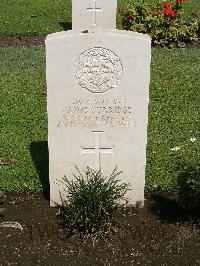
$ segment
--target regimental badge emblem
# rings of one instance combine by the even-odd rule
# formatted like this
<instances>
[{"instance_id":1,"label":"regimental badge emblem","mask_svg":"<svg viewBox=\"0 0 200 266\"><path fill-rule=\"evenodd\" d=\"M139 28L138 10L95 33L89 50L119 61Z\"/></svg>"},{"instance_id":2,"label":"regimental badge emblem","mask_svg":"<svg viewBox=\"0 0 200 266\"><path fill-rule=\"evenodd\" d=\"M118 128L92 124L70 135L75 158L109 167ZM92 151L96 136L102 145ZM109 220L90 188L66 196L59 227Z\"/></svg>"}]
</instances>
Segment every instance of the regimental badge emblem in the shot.
<instances>
[{"instance_id":1,"label":"regimental badge emblem","mask_svg":"<svg viewBox=\"0 0 200 266\"><path fill-rule=\"evenodd\" d=\"M92 93L102 93L114 88L118 86L120 82L121 77L123 73L123 67L121 62L119 58L115 53L108 49L100 47L95 47L87 50L80 54L75 63L75 76L78 84L84 89Z\"/></svg>"}]
</instances>

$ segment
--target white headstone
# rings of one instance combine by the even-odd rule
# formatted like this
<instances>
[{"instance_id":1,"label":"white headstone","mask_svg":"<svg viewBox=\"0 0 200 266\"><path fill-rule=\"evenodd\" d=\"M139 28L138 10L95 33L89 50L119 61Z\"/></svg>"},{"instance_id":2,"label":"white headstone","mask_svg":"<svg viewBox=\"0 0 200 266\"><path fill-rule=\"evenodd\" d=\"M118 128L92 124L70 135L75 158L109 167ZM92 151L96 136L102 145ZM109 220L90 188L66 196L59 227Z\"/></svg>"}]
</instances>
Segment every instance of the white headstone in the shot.
<instances>
[{"instance_id":1,"label":"white headstone","mask_svg":"<svg viewBox=\"0 0 200 266\"><path fill-rule=\"evenodd\" d=\"M117 0L73 0L72 5L72 29L75 30L85 30L108 29L115 29L116 27L116 18Z\"/></svg>"},{"instance_id":2,"label":"white headstone","mask_svg":"<svg viewBox=\"0 0 200 266\"><path fill-rule=\"evenodd\" d=\"M60 182L64 176L71 179L76 171L75 164L82 172L88 167L97 170L101 169L104 175L109 175L118 164L118 170L122 170L121 181L132 184L127 194L130 204L143 206L144 196L146 153L150 71L151 49L151 40L149 36L142 34L124 31L110 30L99 31L84 33L74 31L62 32L49 35L46 40L46 54L48 98L48 130L49 152L50 196L52 206L61 204L60 192L63 198L63 188Z\"/></svg>"}]
</instances>

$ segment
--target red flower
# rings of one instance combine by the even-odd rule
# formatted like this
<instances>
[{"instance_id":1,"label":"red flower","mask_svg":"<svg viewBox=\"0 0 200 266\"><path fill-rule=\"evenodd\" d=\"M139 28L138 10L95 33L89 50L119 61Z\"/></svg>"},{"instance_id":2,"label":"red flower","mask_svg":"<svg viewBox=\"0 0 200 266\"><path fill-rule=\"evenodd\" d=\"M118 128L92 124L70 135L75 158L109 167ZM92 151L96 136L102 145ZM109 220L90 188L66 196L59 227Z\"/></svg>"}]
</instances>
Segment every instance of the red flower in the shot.
<instances>
[{"instance_id":1,"label":"red flower","mask_svg":"<svg viewBox=\"0 0 200 266\"><path fill-rule=\"evenodd\" d=\"M176 3L180 4L187 1L188 0L176 0Z\"/></svg>"},{"instance_id":2,"label":"red flower","mask_svg":"<svg viewBox=\"0 0 200 266\"><path fill-rule=\"evenodd\" d=\"M165 1L163 5L165 9L170 8L171 8L172 5L171 4L169 1Z\"/></svg>"},{"instance_id":3,"label":"red flower","mask_svg":"<svg viewBox=\"0 0 200 266\"><path fill-rule=\"evenodd\" d=\"M167 17L169 14L169 10L171 9L166 9L165 8L164 13Z\"/></svg>"},{"instance_id":4,"label":"red flower","mask_svg":"<svg viewBox=\"0 0 200 266\"><path fill-rule=\"evenodd\" d=\"M162 13L161 10L156 9L152 12L155 14L161 14Z\"/></svg>"},{"instance_id":5,"label":"red flower","mask_svg":"<svg viewBox=\"0 0 200 266\"><path fill-rule=\"evenodd\" d=\"M135 17L131 15L130 15L126 18L129 20L134 20Z\"/></svg>"},{"instance_id":6,"label":"red flower","mask_svg":"<svg viewBox=\"0 0 200 266\"><path fill-rule=\"evenodd\" d=\"M121 8L118 8L118 13L123 13L124 12L124 8L123 7L119 7Z\"/></svg>"},{"instance_id":7,"label":"red flower","mask_svg":"<svg viewBox=\"0 0 200 266\"><path fill-rule=\"evenodd\" d=\"M173 17L175 16L175 13L173 9L169 8L168 8L164 10L164 13L167 17L169 15Z\"/></svg>"},{"instance_id":8,"label":"red flower","mask_svg":"<svg viewBox=\"0 0 200 266\"><path fill-rule=\"evenodd\" d=\"M175 14L174 10L171 9L169 14L173 17L175 16Z\"/></svg>"}]
</instances>

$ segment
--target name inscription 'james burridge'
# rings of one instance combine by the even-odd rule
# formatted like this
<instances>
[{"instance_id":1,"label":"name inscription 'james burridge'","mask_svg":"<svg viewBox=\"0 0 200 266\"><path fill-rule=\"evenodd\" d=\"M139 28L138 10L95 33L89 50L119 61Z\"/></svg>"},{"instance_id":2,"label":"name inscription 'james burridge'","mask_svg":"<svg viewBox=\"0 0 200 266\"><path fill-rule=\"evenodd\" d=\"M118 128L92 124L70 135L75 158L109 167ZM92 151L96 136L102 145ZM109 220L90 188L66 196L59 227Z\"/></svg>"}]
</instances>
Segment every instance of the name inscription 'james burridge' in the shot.
<instances>
[{"instance_id":1,"label":"name inscription 'james burridge'","mask_svg":"<svg viewBox=\"0 0 200 266\"><path fill-rule=\"evenodd\" d=\"M74 127L78 126L85 127L104 126L119 127L121 126L126 127L130 127L135 126L132 107L128 105L124 99L93 99L95 100L87 99L74 99L71 103L65 106L63 110L61 120L56 124L60 127Z\"/></svg>"}]
</instances>

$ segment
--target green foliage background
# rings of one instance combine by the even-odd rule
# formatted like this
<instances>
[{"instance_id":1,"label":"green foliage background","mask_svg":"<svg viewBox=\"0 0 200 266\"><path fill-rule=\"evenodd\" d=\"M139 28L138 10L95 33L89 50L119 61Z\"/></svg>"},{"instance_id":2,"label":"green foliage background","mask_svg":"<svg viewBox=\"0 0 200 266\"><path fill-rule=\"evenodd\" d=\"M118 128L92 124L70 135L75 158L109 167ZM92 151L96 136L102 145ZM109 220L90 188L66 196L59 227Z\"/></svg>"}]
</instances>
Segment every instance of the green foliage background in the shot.
<instances>
[{"instance_id":1,"label":"green foliage background","mask_svg":"<svg viewBox=\"0 0 200 266\"><path fill-rule=\"evenodd\" d=\"M48 33L70 29L71 15L71 0L0 0L0 35L16 36L37 35L44 35ZM186 4L186 16L191 16L192 12L196 12L198 16L200 22L200 1L194 0L188 0ZM125 6L132 0L118 0L118 6ZM159 0L148 0L148 4L149 3L156 7L157 3L159 3ZM121 27L120 19L118 17L118 28L122 28Z\"/></svg>"}]
</instances>

